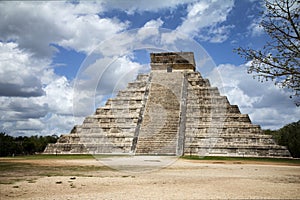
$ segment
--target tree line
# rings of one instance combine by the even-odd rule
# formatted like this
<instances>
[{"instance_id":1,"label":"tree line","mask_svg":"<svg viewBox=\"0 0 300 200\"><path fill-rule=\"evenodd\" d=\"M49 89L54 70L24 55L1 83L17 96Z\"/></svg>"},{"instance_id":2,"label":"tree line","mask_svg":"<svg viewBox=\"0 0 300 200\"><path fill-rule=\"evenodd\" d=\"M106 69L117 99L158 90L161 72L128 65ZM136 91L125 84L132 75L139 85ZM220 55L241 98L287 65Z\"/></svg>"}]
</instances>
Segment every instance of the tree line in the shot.
<instances>
[{"instance_id":1,"label":"tree line","mask_svg":"<svg viewBox=\"0 0 300 200\"><path fill-rule=\"evenodd\" d=\"M54 135L50 136L36 136L38 135L28 137L26 136L22 136L14 137L2 132L1 134L0 132L0 156L4 157L5 156L27 155L30 155L43 152L46 147L48 143L56 143L58 136Z\"/></svg>"},{"instance_id":2,"label":"tree line","mask_svg":"<svg viewBox=\"0 0 300 200\"><path fill-rule=\"evenodd\" d=\"M266 135L267 134L271 134L276 142L276 143L280 145L287 146L288 149L292 156L292 157L296 158L300 158L300 120L297 122L295 122L288 124L281 128L277 130L265 130Z\"/></svg>"}]
</instances>

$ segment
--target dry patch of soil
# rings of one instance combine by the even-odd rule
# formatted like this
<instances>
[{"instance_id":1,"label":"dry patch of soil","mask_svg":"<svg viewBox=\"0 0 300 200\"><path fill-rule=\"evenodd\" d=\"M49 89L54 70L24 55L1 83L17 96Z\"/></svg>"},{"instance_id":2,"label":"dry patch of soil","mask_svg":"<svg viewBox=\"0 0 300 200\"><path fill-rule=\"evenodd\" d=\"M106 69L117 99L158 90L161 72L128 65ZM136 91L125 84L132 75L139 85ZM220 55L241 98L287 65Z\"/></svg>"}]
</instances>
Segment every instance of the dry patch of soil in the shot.
<instances>
[{"instance_id":1,"label":"dry patch of soil","mask_svg":"<svg viewBox=\"0 0 300 200\"><path fill-rule=\"evenodd\" d=\"M54 159L23 160L11 159L0 159L0 163L11 164L13 168L2 171L0 179L0 199L43 199L47 200L60 199L217 199L300 199L300 166L277 165L266 163L254 163L219 161L197 161L180 159L168 167L148 173L134 173L112 170L93 159L64 160ZM6 180L7 184L3 184Z\"/></svg>"}]
</instances>

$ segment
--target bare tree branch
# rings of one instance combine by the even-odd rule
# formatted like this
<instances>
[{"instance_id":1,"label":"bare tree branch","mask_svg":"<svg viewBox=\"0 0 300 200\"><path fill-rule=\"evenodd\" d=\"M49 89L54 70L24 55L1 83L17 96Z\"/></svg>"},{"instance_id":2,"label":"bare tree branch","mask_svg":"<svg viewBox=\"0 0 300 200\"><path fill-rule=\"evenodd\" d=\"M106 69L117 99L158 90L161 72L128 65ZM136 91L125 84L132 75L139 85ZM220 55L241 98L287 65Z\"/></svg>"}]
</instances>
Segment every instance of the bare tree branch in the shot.
<instances>
[{"instance_id":1,"label":"bare tree branch","mask_svg":"<svg viewBox=\"0 0 300 200\"><path fill-rule=\"evenodd\" d=\"M258 77L260 81L266 81L270 79L274 81L276 86L277 85L284 88L291 88L294 92L293 97L299 99L295 102L298 107L300 104L300 43L300 20L299 16L300 10L300 0L265 0L265 4L266 10L263 14L263 19L260 24L268 35L270 36L271 41L266 43L261 51L248 48L244 48L240 47L234 50L242 57L251 62L251 63L248 69L248 73L253 73L254 77Z\"/></svg>"}]
</instances>

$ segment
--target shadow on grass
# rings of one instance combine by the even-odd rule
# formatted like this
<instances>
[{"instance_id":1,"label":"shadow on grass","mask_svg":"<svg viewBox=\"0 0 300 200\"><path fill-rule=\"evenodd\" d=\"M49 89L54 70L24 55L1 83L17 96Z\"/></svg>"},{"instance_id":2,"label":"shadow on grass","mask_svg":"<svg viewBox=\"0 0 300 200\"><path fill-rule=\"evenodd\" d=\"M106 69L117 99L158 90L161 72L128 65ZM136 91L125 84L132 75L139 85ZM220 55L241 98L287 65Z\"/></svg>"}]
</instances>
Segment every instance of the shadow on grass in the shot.
<instances>
[{"instance_id":1,"label":"shadow on grass","mask_svg":"<svg viewBox=\"0 0 300 200\"><path fill-rule=\"evenodd\" d=\"M37 154L35 155L19 156L11 157L7 157L5 158L18 159L34 160L43 159L93 159L94 157L92 155L88 154L56 154L58 155L52 154Z\"/></svg>"},{"instance_id":2,"label":"shadow on grass","mask_svg":"<svg viewBox=\"0 0 300 200\"><path fill-rule=\"evenodd\" d=\"M19 162L7 161L0 161L0 184L12 184L19 181L30 180L33 178L38 177L62 176L82 176L89 177L102 175L101 174L102 171L114 171L108 167L104 166L86 165L88 166L66 166L40 165L36 164Z\"/></svg>"}]
</instances>

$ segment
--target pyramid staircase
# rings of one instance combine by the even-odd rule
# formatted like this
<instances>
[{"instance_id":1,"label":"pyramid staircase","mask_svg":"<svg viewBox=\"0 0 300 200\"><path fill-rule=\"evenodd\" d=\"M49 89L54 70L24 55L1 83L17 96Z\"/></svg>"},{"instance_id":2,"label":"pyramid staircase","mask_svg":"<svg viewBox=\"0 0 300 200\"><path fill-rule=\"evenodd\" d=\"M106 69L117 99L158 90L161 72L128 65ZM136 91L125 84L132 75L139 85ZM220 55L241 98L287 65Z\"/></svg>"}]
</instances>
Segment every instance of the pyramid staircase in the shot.
<instances>
[{"instance_id":1,"label":"pyramid staircase","mask_svg":"<svg viewBox=\"0 0 300 200\"><path fill-rule=\"evenodd\" d=\"M141 154L161 154L176 155L176 149L178 137L178 129L180 122L180 101L183 78L183 74L179 72L175 72L171 74L167 74L167 72L152 72L152 79L150 87L149 97L146 104L146 108L142 125L140 131L137 146L136 153Z\"/></svg>"},{"instance_id":2,"label":"pyramid staircase","mask_svg":"<svg viewBox=\"0 0 300 200\"><path fill-rule=\"evenodd\" d=\"M195 71L194 55L190 52L182 52L178 53L151 53L151 66L152 70L149 74L139 75L135 81L128 84L126 89L118 92L116 97L108 100L105 106L98 108L94 114L85 118L82 125L75 126L70 134L61 136L56 144L49 144L43 153L60 153L64 154L71 153L114 154L159 155L191 155L271 157L291 157L286 147L277 145L270 135L263 134L260 126L252 124L248 115L240 113L238 106L230 104L227 97L220 95L218 88L211 86L208 79L204 79L199 72Z\"/></svg>"}]
</instances>

